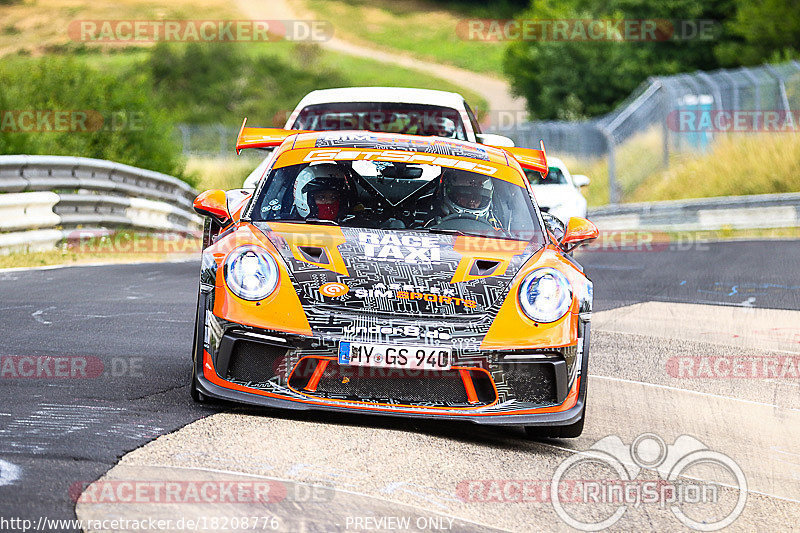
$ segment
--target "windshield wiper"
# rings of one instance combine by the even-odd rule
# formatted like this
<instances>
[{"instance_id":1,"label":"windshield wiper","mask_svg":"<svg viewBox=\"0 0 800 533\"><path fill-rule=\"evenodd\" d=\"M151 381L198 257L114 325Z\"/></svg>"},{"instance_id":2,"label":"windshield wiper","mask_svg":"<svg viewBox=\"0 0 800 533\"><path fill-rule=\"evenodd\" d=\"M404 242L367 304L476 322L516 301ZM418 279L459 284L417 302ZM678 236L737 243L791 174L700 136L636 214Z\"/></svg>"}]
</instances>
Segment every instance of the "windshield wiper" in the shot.
<instances>
[{"instance_id":1,"label":"windshield wiper","mask_svg":"<svg viewBox=\"0 0 800 533\"><path fill-rule=\"evenodd\" d=\"M317 218L310 217L305 219L306 224L307 223L311 223L324 225L339 226L340 224L334 220L321 219Z\"/></svg>"},{"instance_id":2,"label":"windshield wiper","mask_svg":"<svg viewBox=\"0 0 800 533\"><path fill-rule=\"evenodd\" d=\"M305 219L280 219L264 220L260 222L271 223L269 222L284 223L307 224L314 224L335 226L339 226L340 224L333 220L327 220L310 217Z\"/></svg>"},{"instance_id":3,"label":"windshield wiper","mask_svg":"<svg viewBox=\"0 0 800 533\"><path fill-rule=\"evenodd\" d=\"M449 234L453 235L466 236L477 236L481 237L486 235L475 234L473 233L467 233L461 230L456 229L444 228L437 228L434 227L430 228L424 228L424 231L427 231L431 233Z\"/></svg>"}]
</instances>

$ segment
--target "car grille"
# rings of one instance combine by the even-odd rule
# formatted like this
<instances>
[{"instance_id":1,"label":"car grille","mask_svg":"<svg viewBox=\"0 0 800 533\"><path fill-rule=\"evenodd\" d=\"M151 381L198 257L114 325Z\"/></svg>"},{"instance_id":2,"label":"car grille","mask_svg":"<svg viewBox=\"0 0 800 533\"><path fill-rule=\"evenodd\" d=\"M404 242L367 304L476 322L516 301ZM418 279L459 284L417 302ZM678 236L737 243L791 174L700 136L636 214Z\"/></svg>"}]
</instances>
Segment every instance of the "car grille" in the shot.
<instances>
[{"instance_id":1,"label":"car grille","mask_svg":"<svg viewBox=\"0 0 800 533\"><path fill-rule=\"evenodd\" d=\"M249 383L264 383L278 374L278 368L280 360L286 352L286 348L275 347L261 343L244 340L236 340L232 348L226 379Z\"/></svg>"},{"instance_id":2,"label":"car grille","mask_svg":"<svg viewBox=\"0 0 800 533\"><path fill-rule=\"evenodd\" d=\"M374 403L383 403L419 406L429 406L463 408L489 404L496 400L496 393L488 375L481 371L471 370L470 375L477 393L478 403L470 403L459 370L439 371L410 371L367 367L341 366L334 360L330 361L321 376L315 390L309 391L305 389L319 361L313 358L305 358L298 364L289 381L290 386L306 394L325 398Z\"/></svg>"},{"instance_id":3,"label":"car grille","mask_svg":"<svg viewBox=\"0 0 800 533\"><path fill-rule=\"evenodd\" d=\"M557 392L557 386L555 376L555 366L548 364L532 364L506 363L502 365L505 381L517 401L539 404L553 404L558 403Z\"/></svg>"}]
</instances>

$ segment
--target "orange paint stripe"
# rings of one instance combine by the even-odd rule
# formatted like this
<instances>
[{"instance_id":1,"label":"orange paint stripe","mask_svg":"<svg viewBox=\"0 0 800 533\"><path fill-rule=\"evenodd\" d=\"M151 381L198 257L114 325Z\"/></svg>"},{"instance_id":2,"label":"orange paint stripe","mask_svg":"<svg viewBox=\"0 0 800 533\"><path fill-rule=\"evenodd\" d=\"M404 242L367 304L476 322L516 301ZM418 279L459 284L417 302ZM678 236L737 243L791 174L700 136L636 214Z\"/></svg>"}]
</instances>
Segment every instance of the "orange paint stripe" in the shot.
<instances>
[{"instance_id":1,"label":"orange paint stripe","mask_svg":"<svg viewBox=\"0 0 800 533\"><path fill-rule=\"evenodd\" d=\"M479 403L476 391L470 374L468 370L461 369L459 372L463 384L466 390L468 401L471 404Z\"/></svg>"},{"instance_id":2,"label":"orange paint stripe","mask_svg":"<svg viewBox=\"0 0 800 533\"><path fill-rule=\"evenodd\" d=\"M308 383L304 389L309 392L315 392L323 374L328 365L331 360L325 359L320 359Z\"/></svg>"}]
</instances>

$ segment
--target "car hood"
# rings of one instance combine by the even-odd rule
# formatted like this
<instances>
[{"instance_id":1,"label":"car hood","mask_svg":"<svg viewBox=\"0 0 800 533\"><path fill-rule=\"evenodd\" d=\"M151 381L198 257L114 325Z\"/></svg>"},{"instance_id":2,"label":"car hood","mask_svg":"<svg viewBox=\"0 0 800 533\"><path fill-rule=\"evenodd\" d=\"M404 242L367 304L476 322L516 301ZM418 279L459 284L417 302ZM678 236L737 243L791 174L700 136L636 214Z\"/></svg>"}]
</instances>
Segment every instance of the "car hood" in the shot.
<instances>
[{"instance_id":1,"label":"car hood","mask_svg":"<svg viewBox=\"0 0 800 533\"><path fill-rule=\"evenodd\" d=\"M533 242L439 234L409 230L381 230L305 224L260 222L253 224L267 236L282 257L304 309L310 313L331 312L383 314L392 317L439 317L443 316L476 318L496 314L505 297L514 275L541 246Z\"/></svg>"},{"instance_id":2,"label":"car hood","mask_svg":"<svg viewBox=\"0 0 800 533\"><path fill-rule=\"evenodd\" d=\"M545 185L533 186L534 195L538 205L542 207L551 208L560 204L573 201L576 194L578 194L574 188L566 184L561 184L557 185L553 184L551 185Z\"/></svg>"}]
</instances>

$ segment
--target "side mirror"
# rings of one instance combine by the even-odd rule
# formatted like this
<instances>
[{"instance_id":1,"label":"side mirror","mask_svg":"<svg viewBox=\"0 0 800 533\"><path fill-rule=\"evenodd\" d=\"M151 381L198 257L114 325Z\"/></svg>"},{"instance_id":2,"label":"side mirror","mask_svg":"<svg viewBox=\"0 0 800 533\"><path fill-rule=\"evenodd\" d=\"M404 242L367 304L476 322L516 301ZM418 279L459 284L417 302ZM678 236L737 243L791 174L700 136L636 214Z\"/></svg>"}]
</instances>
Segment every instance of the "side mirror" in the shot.
<instances>
[{"instance_id":1,"label":"side mirror","mask_svg":"<svg viewBox=\"0 0 800 533\"><path fill-rule=\"evenodd\" d=\"M498 147L514 147L515 145L513 140L505 136L494 134L482 134L478 133L480 134L476 134L477 141L482 144Z\"/></svg>"},{"instance_id":2,"label":"side mirror","mask_svg":"<svg viewBox=\"0 0 800 533\"><path fill-rule=\"evenodd\" d=\"M197 196L193 203L194 210L200 215L210 217L219 224L223 225L231 219L230 215L227 208L227 199L225 191L217 189L213 189L204 192Z\"/></svg>"},{"instance_id":3,"label":"side mirror","mask_svg":"<svg viewBox=\"0 0 800 533\"><path fill-rule=\"evenodd\" d=\"M587 176L583 175L572 175L573 184L578 188L580 188L589 185L590 180Z\"/></svg>"},{"instance_id":4,"label":"side mirror","mask_svg":"<svg viewBox=\"0 0 800 533\"><path fill-rule=\"evenodd\" d=\"M565 234L559 244L563 251L568 252L580 245L595 239L599 236L599 230L593 223L586 219L578 217L571 217L568 222Z\"/></svg>"}]
</instances>

